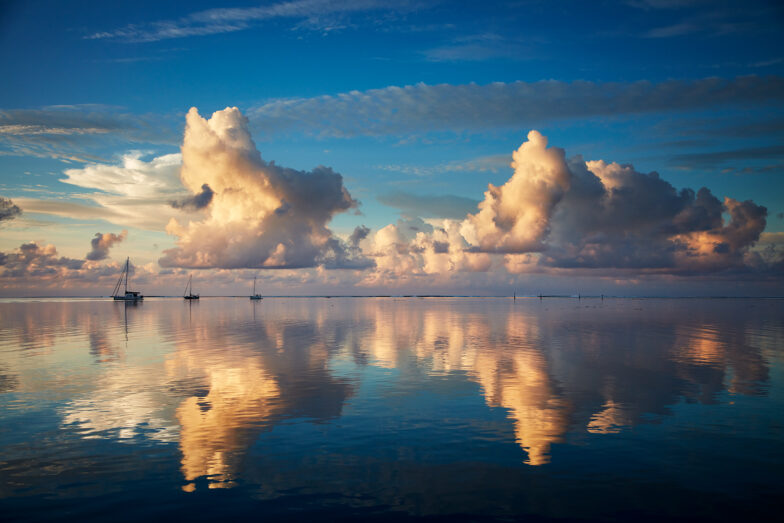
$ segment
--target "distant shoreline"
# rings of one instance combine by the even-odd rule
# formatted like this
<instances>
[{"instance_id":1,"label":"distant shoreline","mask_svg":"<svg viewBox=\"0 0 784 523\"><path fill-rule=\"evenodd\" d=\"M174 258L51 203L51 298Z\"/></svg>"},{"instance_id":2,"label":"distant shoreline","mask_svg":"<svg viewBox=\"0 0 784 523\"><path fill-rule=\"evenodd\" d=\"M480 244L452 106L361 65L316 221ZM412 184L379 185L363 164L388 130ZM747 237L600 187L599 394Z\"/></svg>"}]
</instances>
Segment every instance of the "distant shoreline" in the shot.
<instances>
[{"instance_id":1,"label":"distant shoreline","mask_svg":"<svg viewBox=\"0 0 784 523\"><path fill-rule=\"evenodd\" d=\"M471 299L501 299L542 300L547 299L602 300L606 299L619 300L630 299L634 300L647 299L680 300L685 299L712 299L716 300L731 299L761 299L777 300L784 299L784 296L669 296L647 295L636 296L594 295L495 295L488 296L480 295L449 295L427 294L418 295L408 294L401 295L271 295L262 297L266 299L312 299L375 298L410 299L439 298L444 299L466 298ZM84 300L97 300L102 299L111 300L112 296L4 296L0 300L40 300L44 299L61 300L65 299ZM229 298L248 299L249 295L220 295L208 296L202 295L200 299L219 298ZM161 295L147 295L144 299L183 299L183 296Z\"/></svg>"}]
</instances>

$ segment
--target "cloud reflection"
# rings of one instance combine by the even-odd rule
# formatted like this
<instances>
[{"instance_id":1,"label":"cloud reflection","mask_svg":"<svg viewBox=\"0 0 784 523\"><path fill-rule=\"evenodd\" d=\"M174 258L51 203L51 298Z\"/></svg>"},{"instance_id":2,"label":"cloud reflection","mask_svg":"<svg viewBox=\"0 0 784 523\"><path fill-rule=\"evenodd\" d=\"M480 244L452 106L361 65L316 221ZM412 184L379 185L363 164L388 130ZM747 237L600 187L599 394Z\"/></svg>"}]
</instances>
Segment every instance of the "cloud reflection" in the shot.
<instances>
[{"instance_id":1,"label":"cloud reflection","mask_svg":"<svg viewBox=\"0 0 784 523\"><path fill-rule=\"evenodd\" d=\"M233 486L251 464L252 448L278 427L302 422L342 427L345 407L358 401L395 417L394 426L405 428L410 412L393 409L402 386L416 394L438 382L469 385L489 412L503 410L507 421L491 423L494 441L516 444L521 450L520 462L535 466L557 462L556 447L607 436L674 414L679 403L732 403L732 395L767 395L770 355L782 338L782 323L770 321L754 301L740 314L736 303L721 301L657 300L579 300L411 299L271 299L255 305L244 300L209 299L197 304L153 300L126 310L101 302L0 303L1 344L5 355L2 371L4 392L60 395L62 427L86 438L101 438L133 443L145 440L177 444L185 490ZM381 445L395 445L396 437L369 419L353 438L378 437ZM30 370L30 357L49 361L48 368L76 369L55 378ZM426 431L442 430L450 413L426 421ZM384 370L383 382L371 383L367 369ZM459 401L449 395L438 401Z\"/></svg>"}]
</instances>

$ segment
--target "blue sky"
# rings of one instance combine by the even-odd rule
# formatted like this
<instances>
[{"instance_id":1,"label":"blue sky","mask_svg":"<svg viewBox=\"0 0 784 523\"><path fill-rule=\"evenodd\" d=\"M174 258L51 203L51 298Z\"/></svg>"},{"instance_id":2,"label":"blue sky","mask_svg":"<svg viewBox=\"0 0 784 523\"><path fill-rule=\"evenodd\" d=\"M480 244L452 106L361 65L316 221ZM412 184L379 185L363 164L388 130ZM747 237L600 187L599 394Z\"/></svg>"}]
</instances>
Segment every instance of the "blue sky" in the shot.
<instances>
[{"instance_id":1,"label":"blue sky","mask_svg":"<svg viewBox=\"0 0 784 523\"><path fill-rule=\"evenodd\" d=\"M571 157L633 165L636 173L656 172L676 189L708 187L719 200L728 197L766 207L764 231L737 246L733 263L686 270L675 262L664 272L680 281L733 280L756 290L782 280L776 266L784 241L784 55L782 41L784 10L776 1L724 2L693 0L454 2L410 2L297 0L288 2L3 2L0 8L0 176L0 195L22 211L0 222L0 251L13 254L22 244L55 245L59 257L82 260L95 234L128 232L103 263L113 264L128 254L146 268L151 286L167 287L158 262L163 251L187 241L152 220L123 221L103 195L113 192L108 178L65 184L65 171L123 164L124 156L146 162L181 151L186 112L194 106L204 118L227 107L237 107L247 119L247 129L264 161L306 172L325 164L341 175L343 186L358 203L347 210L336 204L324 225L343 242L359 226L369 227L368 238L400 220L457 220L476 211L489 183L500 186L512 177L511 155L535 128ZM318 278L323 256L262 271L272 287L289 288L307 272L309 288L339 289L422 288L429 272L418 279L368 279L368 267L349 276ZM258 259L230 266L175 267L172 279L192 267L228 293L275 256L268 252ZM473 269L435 286L440 291L507 286L528 273L504 274L497 259L490 269ZM628 293L640 292L639 273L612 277L589 263L568 278L597 279ZM549 225L541 239L551 247L516 244L513 250L459 243L465 252L486 251L493 257L555 253ZM0 277L5 294L16 294L39 285L26 268ZM771 244L764 271L757 266L755 278L741 273L738 259ZM160 193L143 193L148 203L188 192L172 178ZM379 242L359 249L381 268ZM662 271L661 263L641 262L645 279ZM673 282L648 280L644 290L671 287ZM557 274L547 270L548 286L562 288ZM222 281L213 271L235 270L236 275ZM141 203L138 187L122 195ZM39 292L66 292L68 287L45 286ZM101 207L93 214L73 206ZM702 283L697 292L710 293L710 284ZM681 245L684 239L670 236L670 245ZM198 213L178 219L199 221ZM78 270L109 271L88 265Z\"/></svg>"}]
</instances>

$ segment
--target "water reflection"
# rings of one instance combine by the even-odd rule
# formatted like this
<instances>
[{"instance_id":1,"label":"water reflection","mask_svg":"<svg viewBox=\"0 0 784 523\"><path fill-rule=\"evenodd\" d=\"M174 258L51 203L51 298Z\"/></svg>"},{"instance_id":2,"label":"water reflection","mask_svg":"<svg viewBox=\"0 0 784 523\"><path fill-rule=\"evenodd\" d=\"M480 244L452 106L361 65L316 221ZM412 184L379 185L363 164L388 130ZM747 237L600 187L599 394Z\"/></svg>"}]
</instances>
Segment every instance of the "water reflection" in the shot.
<instances>
[{"instance_id":1,"label":"water reflection","mask_svg":"<svg viewBox=\"0 0 784 523\"><path fill-rule=\"evenodd\" d=\"M534 467L556 463L555 445L591 445L585 437L619 438L632 428L675 415L678 404L727 404L734 395L765 398L770 388L772 361L779 361L784 328L781 302L641 301L508 300L272 299L259 303L228 299L204 299L195 304L152 299L136 306L101 301L0 303L0 391L9 416L26 408L40 408L41 397L54 398L61 428L83 438L133 443L177 444L183 491L233 486L250 477L245 470L266 433L304 425L342 427L345 412L372 412L360 422L353 421L356 432L333 440L303 439L304 452L347 452L361 433L385 448L397 445L394 433L385 432L375 417L438 383L473 385L486 412L472 415L489 427L493 444L516 443L518 461ZM396 424L402 434L412 426L437 433L453 412L424 421L409 406ZM445 395L442 401L469 405L472 398ZM504 412L505 423L495 423L492 412Z\"/></svg>"}]
</instances>

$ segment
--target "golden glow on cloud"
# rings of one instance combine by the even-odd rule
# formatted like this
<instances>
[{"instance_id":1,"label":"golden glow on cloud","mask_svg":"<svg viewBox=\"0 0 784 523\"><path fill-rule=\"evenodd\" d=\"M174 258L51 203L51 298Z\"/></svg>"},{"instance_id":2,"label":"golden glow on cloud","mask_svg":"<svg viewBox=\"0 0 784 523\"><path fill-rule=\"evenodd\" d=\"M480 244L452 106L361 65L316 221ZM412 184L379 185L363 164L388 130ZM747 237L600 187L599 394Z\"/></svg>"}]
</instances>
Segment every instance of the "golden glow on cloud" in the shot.
<instances>
[{"instance_id":1,"label":"golden glow on cloud","mask_svg":"<svg viewBox=\"0 0 784 523\"><path fill-rule=\"evenodd\" d=\"M275 401L280 393L276 383L260 366L258 361L248 358L231 366L221 365L209 366L205 370L209 392L204 398L189 397L177 408L177 419L181 427L179 444L182 454L182 470L185 481L191 481L199 477L208 477L212 488L230 485L235 469L236 454L246 451L256 437L256 433L249 429L266 421L276 406Z\"/></svg>"},{"instance_id":2,"label":"golden glow on cloud","mask_svg":"<svg viewBox=\"0 0 784 523\"><path fill-rule=\"evenodd\" d=\"M74 319L59 302L43 310L48 328L39 334L36 323L20 317L10 332L16 344L43 347L42 357L60 359L84 350L84 340L89 340L95 375L65 387L79 391L61 408L62 423L88 438L111 438L131 444L140 438L179 443L184 489L192 492L203 478L210 488L232 487L249 450L262 434L291 413L319 419L337 416L353 390L333 374L349 362L396 370L395 375L410 385L433 374L473 382L487 407L504 409L508 423L496 427L498 440L513 441L522 449L521 460L533 467L550 463L553 445L565 441L571 426L599 436L619 433L640 422L644 413L660 413L681 396L713 403L716 393L725 390L735 394L759 394L768 374L768 364L743 331L722 328L720 324L679 323L660 308L656 328L672 323L672 333L664 332L665 347L642 345L644 352L611 352L601 359L610 323L596 330L562 321L561 315L496 300L493 315L470 310L453 300L419 300L371 299L352 302L350 320L358 327L341 339L347 317L340 310L303 300L289 300L269 305L238 323L231 323L248 302L230 301L199 318L199 304L185 314L176 307L156 315L144 313L148 304L133 308L113 307L113 320L89 315L78 325L91 335L66 345L46 333L71 331ZM8 361L18 391L35 391L43 383L38 376L17 372L26 362ZM592 313L568 314L569 322L589 321ZM646 384L643 390L629 384L628 376L641 376ZM116 342L128 325L128 347ZM633 333L622 333L618 341Z\"/></svg>"},{"instance_id":3,"label":"golden glow on cloud","mask_svg":"<svg viewBox=\"0 0 784 523\"><path fill-rule=\"evenodd\" d=\"M98 205L91 208L77 203L18 199L33 212L97 218L168 233L174 237L175 247L161 250L157 265L150 265L148 280L161 285L170 271L194 268L214 270L206 278L215 281L228 279L219 270L248 269L278 269L279 290L321 285L343 291L349 286L380 291L411 288L465 293L467 288L508 289L510 281L535 272L556 278L564 274L610 277L620 285L639 283L639 278L704 277L730 270L756 281L772 274L784 253L775 236L765 236L766 248L754 249L766 226L767 209L752 202L716 198L707 188L678 190L655 173L639 173L632 166L598 160L567 159L564 150L548 146L548 139L533 129L512 156L511 177L499 186L489 184L476 211L461 219L427 219L408 217L373 231L359 224L349 236L337 236L327 227L334 216L360 206L344 185L342 175L323 165L305 173L263 160L251 136L247 119L235 108L225 108L204 119L194 107L187 113L182 152L145 160L140 152L127 153L117 165L95 163L65 171L64 182L94 191L86 197ZM62 290L77 279L94 279L106 265L79 265L83 260L74 258L66 263L41 249L40 267L13 250L0 259L0 289L12 293L29 286ZM89 254L94 261L108 254L107 250ZM136 239L132 229L124 246ZM349 269L338 276L332 269ZM58 282L48 275L59 272Z\"/></svg>"},{"instance_id":4,"label":"golden glow on cloud","mask_svg":"<svg viewBox=\"0 0 784 523\"><path fill-rule=\"evenodd\" d=\"M630 420L622 405L611 400L609 400L602 406L602 410L593 415L587 427L588 432L596 434L613 434L620 433L624 427L630 425Z\"/></svg>"},{"instance_id":5,"label":"golden glow on cloud","mask_svg":"<svg viewBox=\"0 0 784 523\"><path fill-rule=\"evenodd\" d=\"M310 172L297 171L263 161L250 135L247 120L236 107L215 112L209 120L201 117L195 107L187 113L185 134L182 149L181 182L195 195L209 187L212 196L203 218L183 224L172 218L166 227L166 231L177 238L177 248L166 250L159 263L165 267L232 268L292 268L316 266L335 249L342 250L341 244L335 241L326 225L334 214L347 210L357 205L343 185L341 176L326 167L318 167Z\"/></svg>"}]
</instances>

